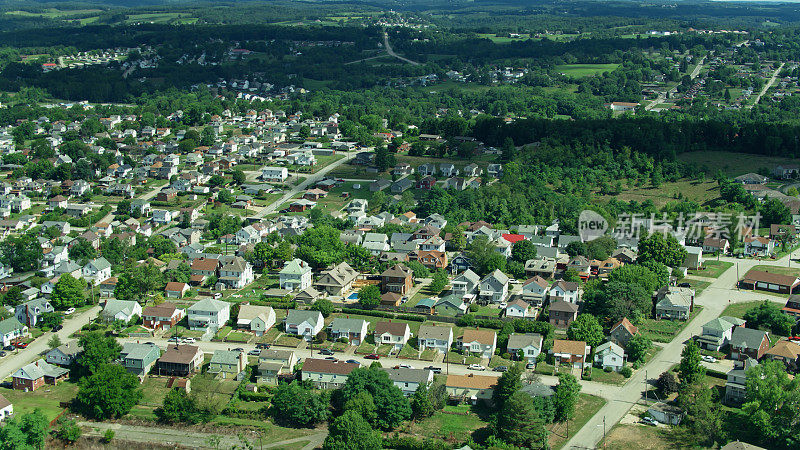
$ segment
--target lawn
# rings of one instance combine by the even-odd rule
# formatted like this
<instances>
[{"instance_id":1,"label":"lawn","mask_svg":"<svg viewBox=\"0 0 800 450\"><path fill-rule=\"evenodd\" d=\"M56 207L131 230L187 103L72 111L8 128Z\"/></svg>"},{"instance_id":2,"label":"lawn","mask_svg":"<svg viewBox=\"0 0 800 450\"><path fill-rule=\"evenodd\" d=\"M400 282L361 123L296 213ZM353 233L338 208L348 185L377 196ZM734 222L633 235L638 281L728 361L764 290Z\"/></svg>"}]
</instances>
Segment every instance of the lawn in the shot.
<instances>
[{"instance_id":1,"label":"lawn","mask_svg":"<svg viewBox=\"0 0 800 450\"><path fill-rule=\"evenodd\" d=\"M619 424L610 430L603 441L598 445L598 448L607 448L617 450L658 450L668 448L681 448L676 446L676 442L667 438L670 432L668 428L655 427L647 425L637 424ZM695 448L690 445L685 448Z\"/></svg>"},{"instance_id":2,"label":"lawn","mask_svg":"<svg viewBox=\"0 0 800 450\"><path fill-rule=\"evenodd\" d=\"M689 273L690 275L708 278L717 278L720 276L731 267L733 266L733 263L725 261L706 260L703 264L705 268L698 270L690 270Z\"/></svg>"},{"instance_id":3,"label":"lawn","mask_svg":"<svg viewBox=\"0 0 800 450\"><path fill-rule=\"evenodd\" d=\"M659 208L670 202L674 202L679 193L684 198L702 205L719 197L719 188L716 181L701 181L684 179L679 181L662 183L658 188L653 188L648 181L636 187L632 180L621 180L623 189L619 195L601 195L599 190L595 192L605 201L614 198L619 201L627 202L631 201L642 202L650 200Z\"/></svg>"},{"instance_id":4,"label":"lawn","mask_svg":"<svg viewBox=\"0 0 800 450\"><path fill-rule=\"evenodd\" d=\"M557 65L554 69L567 76L576 78L592 76L616 70L619 66L619 64L567 64L565 65Z\"/></svg>"},{"instance_id":5,"label":"lawn","mask_svg":"<svg viewBox=\"0 0 800 450\"><path fill-rule=\"evenodd\" d=\"M573 436L579 429L583 427L586 423L607 401L599 397L587 394L579 394L579 398L575 407L575 416L569 422L568 429ZM562 447L569 437L566 435L567 427L565 423L554 423L547 427L551 433L549 437L549 442L552 449L556 450Z\"/></svg>"},{"instance_id":6,"label":"lawn","mask_svg":"<svg viewBox=\"0 0 800 450\"><path fill-rule=\"evenodd\" d=\"M508 359L506 359L496 355L493 355L491 359L490 358L489 366L490 368L494 368L498 366L502 366L511 367L515 362Z\"/></svg>"},{"instance_id":7,"label":"lawn","mask_svg":"<svg viewBox=\"0 0 800 450\"><path fill-rule=\"evenodd\" d=\"M300 339L292 336L286 335L282 335L275 341L274 345L278 346L289 347L296 347L301 341Z\"/></svg>"},{"instance_id":8,"label":"lawn","mask_svg":"<svg viewBox=\"0 0 800 450\"><path fill-rule=\"evenodd\" d=\"M711 285L711 281L705 281L693 279L687 279L685 278L681 281L689 283L691 288L695 290L696 296L700 294L704 289Z\"/></svg>"},{"instance_id":9,"label":"lawn","mask_svg":"<svg viewBox=\"0 0 800 450\"><path fill-rule=\"evenodd\" d=\"M258 343L265 343L272 344L275 340L281 333L276 327L273 327L258 339Z\"/></svg>"},{"instance_id":10,"label":"lawn","mask_svg":"<svg viewBox=\"0 0 800 450\"><path fill-rule=\"evenodd\" d=\"M767 272L793 276L800 277L800 268L790 267L781 267L769 265L756 265L750 270L759 271L763 271Z\"/></svg>"},{"instance_id":11,"label":"lawn","mask_svg":"<svg viewBox=\"0 0 800 450\"><path fill-rule=\"evenodd\" d=\"M739 318L743 318L744 314L749 310L760 305L764 301L752 301L748 302L744 302L731 304L724 309L720 316L727 316Z\"/></svg>"},{"instance_id":12,"label":"lawn","mask_svg":"<svg viewBox=\"0 0 800 450\"><path fill-rule=\"evenodd\" d=\"M239 331L234 331L229 333L225 339L226 342L242 343L246 343L253 339L254 335L251 333Z\"/></svg>"},{"instance_id":13,"label":"lawn","mask_svg":"<svg viewBox=\"0 0 800 450\"><path fill-rule=\"evenodd\" d=\"M613 371L609 372L605 372L602 368L592 367L592 374L591 381L615 385L621 385L625 383L627 379L619 373Z\"/></svg>"},{"instance_id":14,"label":"lawn","mask_svg":"<svg viewBox=\"0 0 800 450\"><path fill-rule=\"evenodd\" d=\"M37 408L41 409L50 421L54 419L64 410L59 406L61 402L67 402L72 400L76 396L78 389L77 384L66 382L62 382L55 386L46 385L32 392L26 392L19 390L0 388L0 393L14 405L14 410L15 414L19 415L31 412Z\"/></svg>"},{"instance_id":15,"label":"lawn","mask_svg":"<svg viewBox=\"0 0 800 450\"><path fill-rule=\"evenodd\" d=\"M411 346L412 345L405 345L400 351L397 356L399 358L408 358L415 359L418 357L419 351Z\"/></svg>"},{"instance_id":16,"label":"lawn","mask_svg":"<svg viewBox=\"0 0 800 450\"><path fill-rule=\"evenodd\" d=\"M668 343L701 311L703 307L696 305L688 320L684 321L676 320L675 321L669 320L643 319L638 325L639 332L653 341L657 342Z\"/></svg>"},{"instance_id":17,"label":"lawn","mask_svg":"<svg viewBox=\"0 0 800 450\"><path fill-rule=\"evenodd\" d=\"M480 316L484 316L499 317L502 311L499 307L485 306L480 306L478 310L475 314Z\"/></svg>"},{"instance_id":18,"label":"lawn","mask_svg":"<svg viewBox=\"0 0 800 450\"><path fill-rule=\"evenodd\" d=\"M476 410L467 405L460 405L456 406L447 406L444 411L436 413L431 417L418 422L411 422L406 431L409 434L428 439L441 439L451 443L461 443L470 435L477 430L487 426L487 422L483 420Z\"/></svg>"}]
</instances>

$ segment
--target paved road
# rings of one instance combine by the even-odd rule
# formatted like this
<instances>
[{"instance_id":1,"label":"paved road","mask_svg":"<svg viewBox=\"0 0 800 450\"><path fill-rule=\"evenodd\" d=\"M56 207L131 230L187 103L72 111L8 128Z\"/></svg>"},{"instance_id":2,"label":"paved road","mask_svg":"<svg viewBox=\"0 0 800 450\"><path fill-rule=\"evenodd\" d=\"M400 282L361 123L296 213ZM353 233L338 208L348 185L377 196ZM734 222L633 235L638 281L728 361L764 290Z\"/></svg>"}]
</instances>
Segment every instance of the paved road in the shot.
<instances>
[{"instance_id":1,"label":"paved road","mask_svg":"<svg viewBox=\"0 0 800 450\"><path fill-rule=\"evenodd\" d=\"M388 33L384 31L384 45L386 50L389 55L394 57L400 60L416 66L420 65L420 63L401 56L394 52L394 51L390 45L388 39Z\"/></svg>"},{"instance_id":2,"label":"paved road","mask_svg":"<svg viewBox=\"0 0 800 450\"><path fill-rule=\"evenodd\" d=\"M718 317L725 308L732 303L762 300L767 299L781 304L785 303L785 298L770 295L760 292L737 290L737 263L739 276L743 275L752 267L759 264L785 267L789 264L788 256L776 261L762 261L747 259L720 258L735 264L707 287L696 299L696 304L704 306L703 310L691 321L677 337L663 347L661 351L647 364L630 378L626 384L619 389L609 402L594 415L566 444L565 449L594 448L603 436L603 420L608 431L625 416L633 404L643 400L643 394L646 381L656 379L660 374L679 362L684 343L693 336L701 333L703 324ZM583 392L592 393L584 388Z\"/></svg>"},{"instance_id":3,"label":"paved road","mask_svg":"<svg viewBox=\"0 0 800 450\"><path fill-rule=\"evenodd\" d=\"M49 350L47 343L54 333L47 332L29 344L26 349L14 351L11 355L7 356L1 360L0 367L0 381L12 375L15 371L41 357L45 352ZM56 333L60 338L62 342L66 342L70 340L69 336L74 333L97 316L101 309L98 305L91 308L64 321L62 330Z\"/></svg>"},{"instance_id":4,"label":"paved road","mask_svg":"<svg viewBox=\"0 0 800 450\"><path fill-rule=\"evenodd\" d=\"M645 110L651 110L656 106L662 103L667 99L665 93L660 93L658 98L648 105L645 106ZM703 66L705 60L705 56L693 70L689 75L691 79L696 78ZM671 95L677 92L678 85L677 85L666 92Z\"/></svg>"},{"instance_id":5,"label":"paved road","mask_svg":"<svg viewBox=\"0 0 800 450\"><path fill-rule=\"evenodd\" d=\"M262 218L267 215L275 212L279 207L309 186L325 178L326 174L343 164L348 162L355 157L356 152L340 152L346 156L334 162L315 173L310 175L302 182L293 188L287 191L277 200L263 208L251 217L258 218Z\"/></svg>"},{"instance_id":6,"label":"paved road","mask_svg":"<svg viewBox=\"0 0 800 450\"><path fill-rule=\"evenodd\" d=\"M780 71L784 68L785 63L781 63L781 64L774 72L772 76L768 82L762 89L758 95L755 99L753 104L752 104L747 107L751 109L757 104L758 104L763 95L765 95L769 88L775 83Z\"/></svg>"}]
</instances>

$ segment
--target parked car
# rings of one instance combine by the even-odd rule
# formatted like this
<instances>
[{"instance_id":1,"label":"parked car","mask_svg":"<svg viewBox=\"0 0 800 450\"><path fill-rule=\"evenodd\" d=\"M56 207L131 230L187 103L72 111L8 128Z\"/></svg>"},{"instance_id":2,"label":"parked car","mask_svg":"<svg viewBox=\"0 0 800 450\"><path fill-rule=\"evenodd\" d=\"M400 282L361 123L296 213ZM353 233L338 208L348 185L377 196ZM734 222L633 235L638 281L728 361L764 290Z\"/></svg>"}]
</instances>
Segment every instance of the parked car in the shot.
<instances>
[{"instance_id":1,"label":"parked car","mask_svg":"<svg viewBox=\"0 0 800 450\"><path fill-rule=\"evenodd\" d=\"M180 342L180 338L177 336L172 336L166 341L171 342L179 343Z\"/></svg>"},{"instance_id":2,"label":"parked car","mask_svg":"<svg viewBox=\"0 0 800 450\"><path fill-rule=\"evenodd\" d=\"M319 354L324 355L333 355L334 353L332 350L328 349L320 349L319 352Z\"/></svg>"},{"instance_id":3,"label":"parked car","mask_svg":"<svg viewBox=\"0 0 800 450\"><path fill-rule=\"evenodd\" d=\"M245 350L245 349L241 347L236 347L238 348L234 348L233 351L238 352L244 352Z\"/></svg>"},{"instance_id":4,"label":"parked car","mask_svg":"<svg viewBox=\"0 0 800 450\"><path fill-rule=\"evenodd\" d=\"M359 361L351 359L350 359L346 361L347 363L356 364L360 365L361 363Z\"/></svg>"},{"instance_id":5,"label":"parked car","mask_svg":"<svg viewBox=\"0 0 800 450\"><path fill-rule=\"evenodd\" d=\"M329 356L323 359L334 361L338 361L337 358L336 358L332 356Z\"/></svg>"},{"instance_id":6,"label":"parked car","mask_svg":"<svg viewBox=\"0 0 800 450\"><path fill-rule=\"evenodd\" d=\"M4 357L6 356L6 352L4 351L0 351L0 357Z\"/></svg>"},{"instance_id":7,"label":"parked car","mask_svg":"<svg viewBox=\"0 0 800 450\"><path fill-rule=\"evenodd\" d=\"M184 338L183 341L184 343L191 344L195 343L196 341L195 339L191 337L186 337L188 338Z\"/></svg>"},{"instance_id":8,"label":"parked car","mask_svg":"<svg viewBox=\"0 0 800 450\"><path fill-rule=\"evenodd\" d=\"M687 282L683 282L678 284L678 287L686 288L690 288L691 286L691 284Z\"/></svg>"},{"instance_id":9,"label":"parked car","mask_svg":"<svg viewBox=\"0 0 800 450\"><path fill-rule=\"evenodd\" d=\"M218 293L214 293L213 296L214 299L218 299L222 298L222 293L216 292Z\"/></svg>"},{"instance_id":10,"label":"parked car","mask_svg":"<svg viewBox=\"0 0 800 450\"><path fill-rule=\"evenodd\" d=\"M483 371L487 369L483 366L479 364L470 364L468 367L469 370Z\"/></svg>"},{"instance_id":11,"label":"parked car","mask_svg":"<svg viewBox=\"0 0 800 450\"><path fill-rule=\"evenodd\" d=\"M59 324L59 325L54 326L51 331L56 332L61 330L62 328L63 330L63 325Z\"/></svg>"},{"instance_id":12,"label":"parked car","mask_svg":"<svg viewBox=\"0 0 800 450\"><path fill-rule=\"evenodd\" d=\"M65 316L66 315L70 315L72 314L77 310L73 307L71 307L64 311Z\"/></svg>"},{"instance_id":13,"label":"parked car","mask_svg":"<svg viewBox=\"0 0 800 450\"><path fill-rule=\"evenodd\" d=\"M432 371L435 374L440 374L442 373L442 369L439 367L433 366L429 366L424 368L427 370L428 370Z\"/></svg>"},{"instance_id":14,"label":"parked car","mask_svg":"<svg viewBox=\"0 0 800 450\"><path fill-rule=\"evenodd\" d=\"M145 345L155 346L156 344L153 342L146 342Z\"/></svg>"},{"instance_id":15,"label":"parked car","mask_svg":"<svg viewBox=\"0 0 800 450\"><path fill-rule=\"evenodd\" d=\"M536 365L537 364L533 361L531 361L527 363L525 367L527 369L535 369Z\"/></svg>"},{"instance_id":16,"label":"parked car","mask_svg":"<svg viewBox=\"0 0 800 450\"><path fill-rule=\"evenodd\" d=\"M8 346L3 347L3 350L10 351L12 351L16 348L12 345L8 345Z\"/></svg>"},{"instance_id":17,"label":"parked car","mask_svg":"<svg viewBox=\"0 0 800 450\"><path fill-rule=\"evenodd\" d=\"M256 348L257 349L253 349L248 352L248 355L253 356L259 356L261 352L260 350Z\"/></svg>"},{"instance_id":18,"label":"parked car","mask_svg":"<svg viewBox=\"0 0 800 450\"><path fill-rule=\"evenodd\" d=\"M704 361L710 363L716 363L717 361L717 359L711 356L707 355L704 355L700 358Z\"/></svg>"},{"instance_id":19,"label":"parked car","mask_svg":"<svg viewBox=\"0 0 800 450\"><path fill-rule=\"evenodd\" d=\"M403 363L398 366L399 368L408 369L414 369L414 367L413 366L409 364Z\"/></svg>"},{"instance_id":20,"label":"parked car","mask_svg":"<svg viewBox=\"0 0 800 450\"><path fill-rule=\"evenodd\" d=\"M649 425L656 426L658 425L658 422L654 419L652 417L646 416L642 418L641 422Z\"/></svg>"},{"instance_id":21,"label":"parked car","mask_svg":"<svg viewBox=\"0 0 800 450\"><path fill-rule=\"evenodd\" d=\"M506 366L498 366L494 368L494 371L499 372L504 372L508 371L508 367Z\"/></svg>"},{"instance_id":22,"label":"parked car","mask_svg":"<svg viewBox=\"0 0 800 450\"><path fill-rule=\"evenodd\" d=\"M264 343L257 343L256 346L256 348L261 349L268 349L270 348L270 344Z\"/></svg>"},{"instance_id":23,"label":"parked car","mask_svg":"<svg viewBox=\"0 0 800 450\"><path fill-rule=\"evenodd\" d=\"M15 344L15 347L19 349L23 349L27 348L28 344L29 343L23 342L19 342Z\"/></svg>"},{"instance_id":24,"label":"parked car","mask_svg":"<svg viewBox=\"0 0 800 450\"><path fill-rule=\"evenodd\" d=\"M375 360L379 360L380 358L380 356L376 354L370 354L363 357L366 359Z\"/></svg>"}]
</instances>

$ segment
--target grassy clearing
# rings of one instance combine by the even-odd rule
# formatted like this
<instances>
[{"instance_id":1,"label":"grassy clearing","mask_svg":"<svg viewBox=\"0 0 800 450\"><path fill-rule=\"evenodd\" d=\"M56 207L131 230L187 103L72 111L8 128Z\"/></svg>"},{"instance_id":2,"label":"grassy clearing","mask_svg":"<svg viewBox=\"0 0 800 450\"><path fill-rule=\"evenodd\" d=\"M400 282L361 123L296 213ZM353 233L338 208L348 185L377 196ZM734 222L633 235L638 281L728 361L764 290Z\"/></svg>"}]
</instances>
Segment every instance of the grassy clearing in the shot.
<instances>
[{"instance_id":1,"label":"grassy clearing","mask_svg":"<svg viewBox=\"0 0 800 450\"><path fill-rule=\"evenodd\" d=\"M615 196L603 195L599 196L604 200L610 200L612 197L619 201L627 202L631 201L642 202L649 200L653 202L657 207L661 207L670 202L676 201L679 194L685 199L696 202L701 205L719 197L719 187L715 181L682 180L670 183L664 183L658 188L653 188L649 182L637 187L629 180L622 180L623 185L623 189L621 193Z\"/></svg>"},{"instance_id":2,"label":"grassy clearing","mask_svg":"<svg viewBox=\"0 0 800 450\"><path fill-rule=\"evenodd\" d=\"M686 321L674 320L665 320L647 319L643 320L638 324L639 332L643 334L654 342L668 343L692 320L704 307L696 305L689 317Z\"/></svg>"},{"instance_id":3,"label":"grassy clearing","mask_svg":"<svg viewBox=\"0 0 800 450\"><path fill-rule=\"evenodd\" d=\"M757 271L763 271L767 272L800 277L800 268L781 267L769 265L756 265L751 269Z\"/></svg>"},{"instance_id":4,"label":"grassy clearing","mask_svg":"<svg viewBox=\"0 0 800 450\"><path fill-rule=\"evenodd\" d=\"M591 380L597 382L615 385L621 385L625 383L627 379L619 373L613 371L609 372L605 372L602 368L592 367L592 372Z\"/></svg>"},{"instance_id":5,"label":"grassy clearing","mask_svg":"<svg viewBox=\"0 0 800 450\"><path fill-rule=\"evenodd\" d=\"M32 392L25 392L18 390L0 388L0 393L14 405L14 411L16 415L28 414L39 407L49 420L55 419L63 410L60 406L60 402L67 402L72 400L76 396L78 389L77 384L66 382L62 382L55 386L46 385Z\"/></svg>"},{"instance_id":6,"label":"grassy clearing","mask_svg":"<svg viewBox=\"0 0 800 450\"><path fill-rule=\"evenodd\" d=\"M482 410L477 407L472 407L468 405L459 405L457 406L447 405L443 411L435 414L431 417L419 422L412 422L408 424L404 432L408 434L427 439L441 439L450 443L456 443L463 442L465 438L479 429L485 427L489 424L482 418Z\"/></svg>"},{"instance_id":7,"label":"grassy clearing","mask_svg":"<svg viewBox=\"0 0 800 450\"><path fill-rule=\"evenodd\" d=\"M705 268L698 270L690 270L689 273L690 275L708 278L717 278L720 276L731 267L733 266L733 263L725 261L706 260L703 264Z\"/></svg>"},{"instance_id":8,"label":"grassy clearing","mask_svg":"<svg viewBox=\"0 0 800 450\"><path fill-rule=\"evenodd\" d=\"M739 318L743 318L744 315L748 310L758 306L763 302L761 301L752 301L746 302L732 304L725 308L721 314L721 316L726 316Z\"/></svg>"},{"instance_id":9,"label":"grassy clearing","mask_svg":"<svg viewBox=\"0 0 800 450\"><path fill-rule=\"evenodd\" d=\"M710 175L719 169L729 176L736 176L751 172L755 172L762 168L767 168L772 169L775 165L784 164L792 164L796 162L791 158L766 156L729 152L722 152L702 151L700 152L688 152L678 155L677 159L682 162L688 163L702 168L704 166L708 168L706 173Z\"/></svg>"},{"instance_id":10,"label":"grassy clearing","mask_svg":"<svg viewBox=\"0 0 800 450\"><path fill-rule=\"evenodd\" d=\"M668 438L669 430L665 428L659 428L647 425L639 424L619 424L610 430L605 439L598 444L598 448L608 448L618 450L658 450L668 448L679 448L674 441Z\"/></svg>"},{"instance_id":11,"label":"grassy clearing","mask_svg":"<svg viewBox=\"0 0 800 450\"><path fill-rule=\"evenodd\" d=\"M569 430L572 435L585 425L588 420L607 402L600 397L587 394L580 394L575 409L575 415L573 419L569 421ZM569 437L566 434L566 423L555 423L547 427L551 433L549 437L549 442L552 449L556 450L562 447Z\"/></svg>"},{"instance_id":12,"label":"grassy clearing","mask_svg":"<svg viewBox=\"0 0 800 450\"><path fill-rule=\"evenodd\" d=\"M604 72L610 72L616 70L619 66L619 64L567 64L565 65L559 65L555 67L556 70L566 75L566 76L578 78L598 75Z\"/></svg>"}]
</instances>

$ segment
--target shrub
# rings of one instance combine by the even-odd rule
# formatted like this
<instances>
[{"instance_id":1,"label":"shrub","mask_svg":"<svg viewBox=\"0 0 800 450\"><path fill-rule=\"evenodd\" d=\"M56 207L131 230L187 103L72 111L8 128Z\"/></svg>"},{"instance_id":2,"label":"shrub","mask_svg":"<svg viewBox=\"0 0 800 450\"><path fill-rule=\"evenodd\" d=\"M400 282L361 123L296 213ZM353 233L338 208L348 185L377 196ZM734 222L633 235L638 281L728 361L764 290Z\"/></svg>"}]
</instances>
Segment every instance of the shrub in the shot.
<instances>
[{"instance_id":1,"label":"shrub","mask_svg":"<svg viewBox=\"0 0 800 450\"><path fill-rule=\"evenodd\" d=\"M632 372L633 372L631 368L627 366L624 366L620 371L620 372L625 378L629 378L632 376Z\"/></svg>"},{"instance_id":2,"label":"shrub","mask_svg":"<svg viewBox=\"0 0 800 450\"><path fill-rule=\"evenodd\" d=\"M102 441L107 444L111 442L114 438L115 434L114 430L110 429L107 429L104 434L102 438Z\"/></svg>"},{"instance_id":3,"label":"shrub","mask_svg":"<svg viewBox=\"0 0 800 450\"><path fill-rule=\"evenodd\" d=\"M511 360L511 356L508 352L502 354L502 358Z\"/></svg>"},{"instance_id":4,"label":"shrub","mask_svg":"<svg viewBox=\"0 0 800 450\"><path fill-rule=\"evenodd\" d=\"M610 373L612 371L612 367L608 366L603 369L606 373Z\"/></svg>"}]
</instances>

